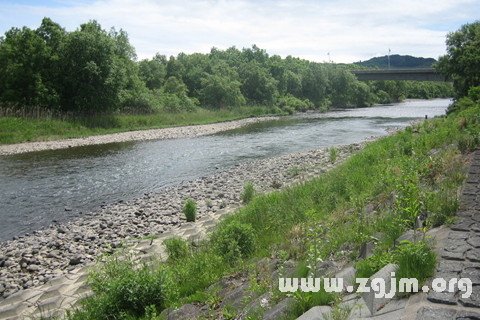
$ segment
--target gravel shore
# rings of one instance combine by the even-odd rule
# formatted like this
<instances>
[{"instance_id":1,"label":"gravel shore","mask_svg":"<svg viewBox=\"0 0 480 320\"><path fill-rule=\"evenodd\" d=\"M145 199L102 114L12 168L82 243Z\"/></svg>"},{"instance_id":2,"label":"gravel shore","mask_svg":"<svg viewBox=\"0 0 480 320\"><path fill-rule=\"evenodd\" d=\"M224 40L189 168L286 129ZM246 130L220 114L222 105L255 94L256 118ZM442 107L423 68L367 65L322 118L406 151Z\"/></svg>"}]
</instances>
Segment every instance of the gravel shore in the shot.
<instances>
[{"instance_id":1,"label":"gravel shore","mask_svg":"<svg viewBox=\"0 0 480 320\"><path fill-rule=\"evenodd\" d=\"M104 135L92 136L84 138L80 138L51 141L30 142L8 145L0 145L0 155L9 155L37 151L63 149L73 147L121 142L163 139L186 138L195 137L212 134L223 131L238 128L253 123L278 119L279 117L268 116L270 117L264 117L250 118L232 121L203 125L187 126L157 129L144 130L125 132Z\"/></svg>"},{"instance_id":2,"label":"gravel shore","mask_svg":"<svg viewBox=\"0 0 480 320\"><path fill-rule=\"evenodd\" d=\"M240 196L245 182L249 181L253 183L257 191L261 193L279 189L320 175L361 148L363 143L337 147L338 155L335 164L331 163L327 148L259 160L238 165L228 170L204 177L172 187L166 188L155 194L146 194L142 197L128 201L122 201L104 206L101 210L89 213L68 223L51 225L47 228L0 244L0 299L5 298L23 289L34 287L66 273L74 268L90 263L102 254L130 244L134 244L138 239L170 232L182 224L186 223L182 213L182 205L187 198L193 198L198 204L198 217L207 216L215 216L229 208L241 206Z\"/></svg>"}]
</instances>

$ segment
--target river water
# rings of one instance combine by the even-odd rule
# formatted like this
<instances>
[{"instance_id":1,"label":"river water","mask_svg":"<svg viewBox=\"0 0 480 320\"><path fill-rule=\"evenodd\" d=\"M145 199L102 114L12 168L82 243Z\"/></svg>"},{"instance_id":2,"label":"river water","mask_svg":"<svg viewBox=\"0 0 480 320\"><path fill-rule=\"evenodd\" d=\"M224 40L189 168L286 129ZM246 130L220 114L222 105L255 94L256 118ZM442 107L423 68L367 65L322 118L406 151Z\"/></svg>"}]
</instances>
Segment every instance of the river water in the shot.
<instances>
[{"instance_id":1,"label":"river water","mask_svg":"<svg viewBox=\"0 0 480 320\"><path fill-rule=\"evenodd\" d=\"M324 114L310 113L286 117L276 121L269 121L213 135L194 138L122 143L81 147L60 150L35 152L9 156L0 156L0 240L4 240L42 228L55 221L63 222L95 209L102 205L124 199L131 199L164 187L211 174L217 170L224 170L240 162L329 146L359 142L373 136L385 135L389 129L406 126L413 120L427 116L430 118L444 113L451 100L447 99L413 100L397 104L329 112Z\"/></svg>"}]
</instances>

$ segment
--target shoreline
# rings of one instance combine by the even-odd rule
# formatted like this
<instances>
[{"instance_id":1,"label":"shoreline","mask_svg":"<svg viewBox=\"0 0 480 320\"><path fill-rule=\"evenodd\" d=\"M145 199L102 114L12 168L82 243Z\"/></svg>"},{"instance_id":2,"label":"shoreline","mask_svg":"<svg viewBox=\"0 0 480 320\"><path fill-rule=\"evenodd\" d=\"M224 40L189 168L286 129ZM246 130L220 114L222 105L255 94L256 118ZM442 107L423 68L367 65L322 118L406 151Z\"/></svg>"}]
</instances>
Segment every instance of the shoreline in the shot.
<instances>
[{"instance_id":1,"label":"shoreline","mask_svg":"<svg viewBox=\"0 0 480 320\"><path fill-rule=\"evenodd\" d=\"M342 146L337 146L338 154L337 160L333 164L329 158L329 148L324 148L290 154L243 163L227 170L163 189L156 193L147 194L139 198L107 205L99 210L87 213L64 224L52 224L48 227L9 241L0 242L0 299L4 299L17 292L40 285L65 274L74 269L90 264L103 254L113 253L116 249L128 247L145 239L150 239L163 234L174 234L178 227L187 224L182 212L182 205L187 198L195 199L198 207L197 219L208 219L213 223L242 205L240 196L245 182L249 181L253 183L257 192L264 193L282 189L318 176L342 162L352 154L362 148L366 142Z\"/></svg>"},{"instance_id":2,"label":"shoreline","mask_svg":"<svg viewBox=\"0 0 480 320\"><path fill-rule=\"evenodd\" d=\"M73 147L125 142L185 138L190 138L213 134L220 132L239 128L251 124L265 121L278 120L281 116L266 116L262 117L245 118L238 120L227 121L201 125L196 125L172 127L156 129L151 129L121 132L117 133L101 135L90 136L82 138L76 138L47 141L25 142L21 143L0 145L0 156L20 154L24 153L49 150L67 149Z\"/></svg>"}]
</instances>

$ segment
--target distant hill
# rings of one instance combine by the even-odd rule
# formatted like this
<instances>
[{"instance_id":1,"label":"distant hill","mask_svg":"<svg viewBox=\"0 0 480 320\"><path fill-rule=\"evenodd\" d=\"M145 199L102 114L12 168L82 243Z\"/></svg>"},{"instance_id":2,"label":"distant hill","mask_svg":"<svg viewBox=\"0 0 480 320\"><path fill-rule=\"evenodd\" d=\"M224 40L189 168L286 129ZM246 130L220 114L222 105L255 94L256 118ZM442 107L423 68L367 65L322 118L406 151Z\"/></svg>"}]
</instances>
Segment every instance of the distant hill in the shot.
<instances>
[{"instance_id":1,"label":"distant hill","mask_svg":"<svg viewBox=\"0 0 480 320\"><path fill-rule=\"evenodd\" d=\"M436 61L435 59L431 58L415 57L407 55L390 55L390 68L394 69L405 68L427 68L431 67ZM353 64L359 65L370 68L388 69L388 56L381 56L372 58L366 61L360 61Z\"/></svg>"}]
</instances>

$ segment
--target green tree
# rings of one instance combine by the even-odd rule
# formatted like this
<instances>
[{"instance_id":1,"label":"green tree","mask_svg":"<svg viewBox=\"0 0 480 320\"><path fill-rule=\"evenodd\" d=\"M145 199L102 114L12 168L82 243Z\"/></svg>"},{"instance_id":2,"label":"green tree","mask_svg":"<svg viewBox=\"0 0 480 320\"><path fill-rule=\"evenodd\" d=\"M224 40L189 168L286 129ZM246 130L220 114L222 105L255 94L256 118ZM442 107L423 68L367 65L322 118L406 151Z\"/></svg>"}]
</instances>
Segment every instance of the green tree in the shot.
<instances>
[{"instance_id":1,"label":"green tree","mask_svg":"<svg viewBox=\"0 0 480 320\"><path fill-rule=\"evenodd\" d=\"M197 101L193 99L188 96L188 89L186 85L179 79L171 75L166 81L163 87L158 91L164 110L171 112L178 112L183 110L190 111L194 109Z\"/></svg>"},{"instance_id":2,"label":"green tree","mask_svg":"<svg viewBox=\"0 0 480 320\"><path fill-rule=\"evenodd\" d=\"M240 106L245 103L245 99L240 90L241 84L237 81L222 75L213 75L207 74L202 80L201 84L202 88L199 92L199 95L202 105L216 108L233 107Z\"/></svg>"},{"instance_id":3,"label":"green tree","mask_svg":"<svg viewBox=\"0 0 480 320\"><path fill-rule=\"evenodd\" d=\"M328 99L328 95L327 92L329 85L330 80L328 76L327 70L321 65L316 63L309 63L309 64L303 73L301 82L302 84L302 96L313 102L315 106L320 107L324 105Z\"/></svg>"},{"instance_id":4,"label":"green tree","mask_svg":"<svg viewBox=\"0 0 480 320\"><path fill-rule=\"evenodd\" d=\"M271 105L273 104L278 93L277 88L277 81L270 75L268 71L264 68L256 61L252 61L241 65L239 73L242 83L241 87L243 95L247 98L250 103L259 104Z\"/></svg>"},{"instance_id":5,"label":"green tree","mask_svg":"<svg viewBox=\"0 0 480 320\"><path fill-rule=\"evenodd\" d=\"M67 35L61 53L60 62L62 70L61 102L63 109L86 113L108 111L114 109L119 106L119 94L122 87L122 67L120 62L115 60L115 56L117 48L115 40L106 33L96 21L92 21L81 25L79 29Z\"/></svg>"},{"instance_id":6,"label":"green tree","mask_svg":"<svg viewBox=\"0 0 480 320\"><path fill-rule=\"evenodd\" d=\"M21 28L23 29L13 28L6 32L4 37L0 38L0 100L5 103L14 104L24 107L58 105L58 95L55 87L52 82L46 79L47 71L51 64L51 51L46 42L39 33L26 27Z\"/></svg>"},{"instance_id":7,"label":"green tree","mask_svg":"<svg viewBox=\"0 0 480 320\"><path fill-rule=\"evenodd\" d=\"M153 59L145 59L139 62L139 74L140 78L144 81L146 86L151 90L158 89L162 86L165 81L166 75L167 73L166 68L167 62L166 57L157 53Z\"/></svg>"},{"instance_id":8,"label":"green tree","mask_svg":"<svg viewBox=\"0 0 480 320\"><path fill-rule=\"evenodd\" d=\"M461 97L467 95L470 87L480 85L480 20L476 22L464 25L458 30L447 35L446 43L447 47L447 54L440 58L437 67L440 71L452 79L456 91L457 97Z\"/></svg>"}]
</instances>

